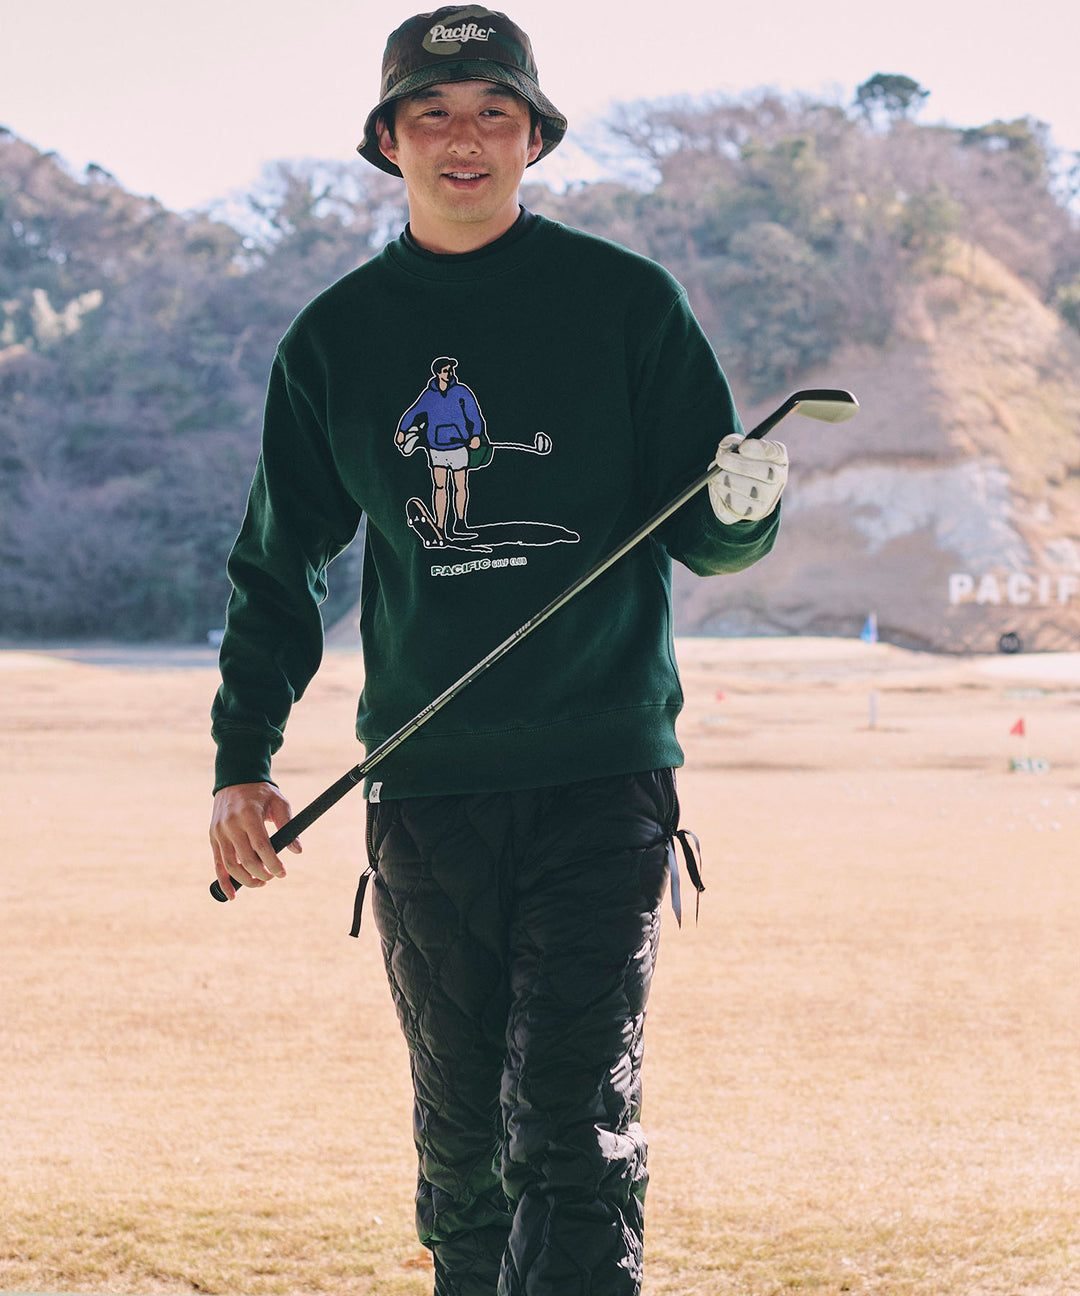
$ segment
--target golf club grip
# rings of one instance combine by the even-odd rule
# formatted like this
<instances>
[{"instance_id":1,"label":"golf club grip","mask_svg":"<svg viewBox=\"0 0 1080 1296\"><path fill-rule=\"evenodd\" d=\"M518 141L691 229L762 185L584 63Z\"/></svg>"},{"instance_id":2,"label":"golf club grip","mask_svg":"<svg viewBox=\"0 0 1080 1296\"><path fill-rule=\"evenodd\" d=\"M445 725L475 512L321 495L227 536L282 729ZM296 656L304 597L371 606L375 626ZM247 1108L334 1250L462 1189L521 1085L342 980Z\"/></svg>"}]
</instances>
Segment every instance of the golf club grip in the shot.
<instances>
[{"instance_id":1,"label":"golf club grip","mask_svg":"<svg viewBox=\"0 0 1080 1296\"><path fill-rule=\"evenodd\" d=\"M346 773L294 816L270 838L270 844L275 853L285 848L356 785L362 776L363 765L358 765ZM217 878L209 888L214 899L220 902L227 902L229 898L222 889ZM237 895L241 894L242 886L230 873L230 879L236 889Z\"/></svg>"}]
</instances>

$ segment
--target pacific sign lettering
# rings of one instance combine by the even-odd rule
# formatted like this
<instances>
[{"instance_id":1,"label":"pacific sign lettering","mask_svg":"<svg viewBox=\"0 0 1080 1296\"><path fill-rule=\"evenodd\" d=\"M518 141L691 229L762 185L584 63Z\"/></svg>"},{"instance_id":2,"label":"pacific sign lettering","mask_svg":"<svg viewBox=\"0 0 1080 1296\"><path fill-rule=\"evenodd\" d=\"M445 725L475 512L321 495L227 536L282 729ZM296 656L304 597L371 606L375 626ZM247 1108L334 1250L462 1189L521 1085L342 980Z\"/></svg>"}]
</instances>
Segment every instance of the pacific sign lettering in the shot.
<instances>
[{"instance_id":1,"label":"pacific sign lettering","mask_svg":"<svg viewBox=\"0 0 1080 1296\"><path fill-rule=\"evenodd\" d=\"M1048 606L1052 603L1062 606L1067 605L1080 591L1080 574L1064 573L1042 573L1031 575L1023 572L987 573L978 577L966 572L951 573L948 578L948 602L953 606L973 603L977 605Z\"/></svg>"}]
</instances>

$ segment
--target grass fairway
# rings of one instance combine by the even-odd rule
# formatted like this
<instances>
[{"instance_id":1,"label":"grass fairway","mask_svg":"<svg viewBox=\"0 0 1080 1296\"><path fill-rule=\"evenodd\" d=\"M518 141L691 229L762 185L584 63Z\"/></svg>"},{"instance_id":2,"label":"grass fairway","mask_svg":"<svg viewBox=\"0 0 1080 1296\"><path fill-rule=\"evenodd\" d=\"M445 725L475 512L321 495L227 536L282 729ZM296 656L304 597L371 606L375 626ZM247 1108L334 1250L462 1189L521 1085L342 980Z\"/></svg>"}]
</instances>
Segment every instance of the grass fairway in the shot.
<instances>
[{"instance_id":1,"label":"grass fairway","mask_svg":"<svg viewBox=\"0 0 1080 1296\"><path fill-rule=\"evenodd\" d=\"M681 932L668 909L647 1034L645 1125L651 1145L645 1296L883 1293L898 1296L1060 1296L1080 1292L1080 658L950 660L846 641L681 641L687 705L681 731L688 762L679 779L684 824L701 836L708 889L695 927L691 892ZM81 1293L351 1294L417 1296L431 1291L432 1270L413 1233L409 1078L369 912L358 941L346 937L363 849L364 802L349 797L309 831L287 881L219 907L207 895L212 659L102 651L89 657L0 651L0 820L8 855L0 880L0 1151L0 1291ZM294 717L277 773L296 810L359 758L350 732L360 661L335 651ZM1046 760L1044 774L1009 772L1012 757Z\"/></svg>"}]
</instances>

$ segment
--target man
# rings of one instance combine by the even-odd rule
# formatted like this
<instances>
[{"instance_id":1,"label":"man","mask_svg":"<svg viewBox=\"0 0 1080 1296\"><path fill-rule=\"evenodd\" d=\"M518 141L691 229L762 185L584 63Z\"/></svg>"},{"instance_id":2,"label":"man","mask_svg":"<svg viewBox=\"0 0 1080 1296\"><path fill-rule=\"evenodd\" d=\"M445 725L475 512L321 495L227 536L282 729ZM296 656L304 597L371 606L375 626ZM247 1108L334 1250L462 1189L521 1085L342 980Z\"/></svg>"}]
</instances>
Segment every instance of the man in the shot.
<instances>
[{"instance_id":1,"label":"man","mask_svg":"<svg viewBox=\"0 0 1080 1296\"><path fill-rule=\"evenodd\" d=\"M528 37L503 15L473 6L415 16L389 37L380 97L367 120L360 154L406 181L410 221L401 238L308 304L281 342L271 374L260 461L229 569L234 588L221 655L223 683L212 710L219 762L211 837L219 882L259 887L286 874L266 835L291 815L269 772L289 710L319 665L325 568L367 518L361 627L366 671L356 730L369 750L402 725L717 458L726 472L379 764L368 781L368 850L375 916L414 1079L418 1234L433 1252L438 1296L623 1296L640 1291L646 1166L639 1119L643 1024L678 808L672 769L683 761L673 727L682 700L671 643L670 567L673 556L700 574L741 570L769 552L776 533L787 455L778 442L744 442L725 378L677 283L653 262L521 210L517 191L525 169L559 144L567 123L540 90ZM491 426L511 426L527 379L531 416L553 436L545 457L496 456L481 482L521 518L536 495L572 542L525 548L503 563L434 564L402 512L424 468L395 443L420 370L457 356Z\"/></svg>"}]
</instances>

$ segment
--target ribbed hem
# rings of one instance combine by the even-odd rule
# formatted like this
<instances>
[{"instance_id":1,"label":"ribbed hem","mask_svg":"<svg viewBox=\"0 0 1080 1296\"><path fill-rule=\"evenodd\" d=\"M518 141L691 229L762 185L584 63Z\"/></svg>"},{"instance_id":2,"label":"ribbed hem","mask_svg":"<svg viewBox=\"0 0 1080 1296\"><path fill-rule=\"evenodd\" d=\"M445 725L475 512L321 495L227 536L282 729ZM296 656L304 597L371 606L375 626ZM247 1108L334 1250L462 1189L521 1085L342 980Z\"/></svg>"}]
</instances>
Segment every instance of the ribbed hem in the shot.
<instances>
[{"instance_id":1,"label":"ribbed hem","mask_svg":"<svg viewBox=\"0 0 1080 1296\"><path fill-rule=\"evenodd\" d=\"M678 706L633 707L522 730L494 731L477 734L431 735L415 733L375 766L365 781L364 795L369 797L373 783L378 785L378 800L391 800L417 796L461 794L551 786L594 778L683 765L684 756L673 732Z\"/></svg>"}]
</instances>

